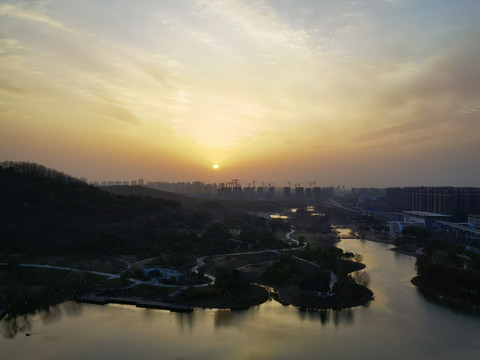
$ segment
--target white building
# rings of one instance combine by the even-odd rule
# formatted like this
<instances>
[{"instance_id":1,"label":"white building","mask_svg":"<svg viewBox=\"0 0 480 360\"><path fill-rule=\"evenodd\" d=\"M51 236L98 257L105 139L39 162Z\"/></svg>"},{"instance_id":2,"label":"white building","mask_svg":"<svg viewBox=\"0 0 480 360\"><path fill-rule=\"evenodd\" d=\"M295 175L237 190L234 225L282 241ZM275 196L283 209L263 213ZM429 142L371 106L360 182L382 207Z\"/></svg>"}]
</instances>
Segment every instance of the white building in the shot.
<instances>
[{"instance_id":1,"label":"white building","mask_svg":"<svg viewBox=\"0 0 480 360\"><path fill-rule=\"evenodd\" d=\"M388 221L390 235L395 236L399 236L402 234L402 230L406 227L413 226L417 226L437 229L438 227L436 222L441 221L447 220L449 217L449 215L440 214L422 211L404 211L404 221Z\"/></svg>"},{"instance_id":2,"label":"white building","mask_svg":"<svg viewBox=\"0 0 480 360\"><path fill-rule=\"evenodd\" d=\"M476 214L469 214L468 219L468 223L472 225L477 229L480 229L480 215Z\"/></svg>"},{"instance_id":3,"label":"white building","mask_svg":"<svg viewBox=\"0 0 480 360\"><path fill-rule=\"evenodd\" d=\"M169 268L159 267L153 266L155 267L147 267L143 269L144 276L147 278L155 277L160 278L163 280L173 280L178 281L187 279L186 278L186 272L181 272Z\"/></svg>"}]
</instances>

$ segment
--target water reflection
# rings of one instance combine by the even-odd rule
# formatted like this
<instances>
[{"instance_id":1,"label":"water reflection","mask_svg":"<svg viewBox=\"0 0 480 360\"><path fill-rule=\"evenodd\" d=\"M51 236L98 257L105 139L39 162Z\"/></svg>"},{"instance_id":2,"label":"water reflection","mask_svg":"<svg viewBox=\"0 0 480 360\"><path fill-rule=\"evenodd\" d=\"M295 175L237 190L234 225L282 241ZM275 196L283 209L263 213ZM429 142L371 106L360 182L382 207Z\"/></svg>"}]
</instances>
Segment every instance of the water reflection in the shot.
<instances>
[{"instance_id":1,"label":"water reflection","mask_svg":"<svg viewBox=\"0 0 480 360\"><path fill-rule=\"evenodd\" d=\"M214 315L214 324L216 328L235 326L237 327L240 326L247 321L253 321L256 316L256 312L258 312L258 307L253 307L247 310L233 310L223 309L215 310Z\"/></svg>"},{"instance_id":2,"label":"water reflection","mask_svg":"<svg viewBox=\"0 0 480 360\"><path fill-rule=\"evenodd\" d=\"M449 311L455 314L480 319L480 309L475 310L460 303L450 301L450 302L443 298L443 299L419 288L416 288L417 293L427 302L436 306L446 311Z\"/></svg>"},{"instance_id":3,"label":"water reflection","mask_svg":"<svg viewBox=\"0 0 480 360\"><path fill-rule=\"evenodd\" d=\"M62 304L61 304L63 309L68 317L78 317L82 315L84 310L84 308L83 304L79 302L70 301Z\"/></svg>"},{"instance_id":4,"label":"water reflection","mask_svg":"<svg viewBox=\"0 0 480 360\"><path fill-rule=\"evenodd\" d=\"M337 326L341 324L344 325L352 325L354 322L354 311L348 307L347 309L337 310L328 309L312 310L298 310L298 315L301 320L320 321L321 325L326 325L330 323L330 322Z\"/></svg>"},{"instance_id":5,"label":"water reflection","mask_svg":"<svg viewBox=\"0 0 480 360\"><path fill-rule=\"evenodd\" d=\"M227 327L231 325L235 315L229 310L223 310L221 309L214 312L214 321L215 327Z\"/></svg>"},{"instance_id":6,"label":"water reflection","mask_svg":"<svg viewBox=\"0 0 480 360\"><path fill-rule=\"evenodd\" d=\"M83 307L81 303L69 301L61 304L50 306L45 309L44 307L21 314L9 313L0 322L0 332L4 338L11 339L15 338L17 334L21 333L29 336L32 332L32 325L36 317L39 317L43 325L50 325L61 321L64 314L68 317L78 317L82 315L83 311Z\"/></svg>"},{"instance_id":7,"label":"water reflection","mask_svg":"<svg viewBox=\"0 0 480 360\"><path fill-rule=\"evenodd\" d=\"M0 322L0 331L3 337L7 339L11 339L15 338L18 333L27 333L31 332L32 326L32 317L28 314L24 314L26 315L13 317L8 316Z\"/></svg>"},{"instance_id":8,"label":"water reflection","mask_svg":"<svg viewBox=\"0 0 480 360\"><path fill-rule=\"evenodd\" d=\"M44 325L47 325L60 321L62 317L62 311L59 306L51 306L46 310L40 313L40 317Z\"/></svg>"},{"instance_id":9,"label":"water reflection","mask_svg":"<svg viewBox=\"0 0 480 360\"><path fill-rule=\"evenodd\" d=\"M190 313L174 313L175 319L178 327L182 334L186 329L191 334L193 330L195 324L195 320L196 316L195 311L194 311Z\"/></svg>"}]
</instances>

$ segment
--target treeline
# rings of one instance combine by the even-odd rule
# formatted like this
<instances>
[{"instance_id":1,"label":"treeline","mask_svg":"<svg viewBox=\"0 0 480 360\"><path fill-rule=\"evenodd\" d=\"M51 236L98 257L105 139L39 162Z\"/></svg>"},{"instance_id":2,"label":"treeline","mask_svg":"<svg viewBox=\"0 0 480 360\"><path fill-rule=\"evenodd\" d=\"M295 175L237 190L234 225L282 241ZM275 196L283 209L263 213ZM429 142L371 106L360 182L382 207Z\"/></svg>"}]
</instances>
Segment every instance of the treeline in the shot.
<instances>
[{"instance_id":1,"label":"treeline","mask_svg":"<svg viewBox=\"0 0 480 360\"><path fill-rule=\"evenodd\" d=\"M51 179L57 182L70 183L77 183L82 182L78 179L63 173L54 169L48 168L42 165L30 162L23 162L5 161L0 163L0 169L6 170L7 172L20 174L25 177L40 178L44 178Z\"/></svg>"},{"instance_id":2,"label":"treeline","mask_svg":"<svg viewBox=\"0 0 480 360\"><path fill-rule=\"evenodd\" d=\"M357 261L361 260L360 256L349 252L345 252L341 249L332 247L327 249L318 249L314 251L306 250L300 254L300 258L316 263L320 268L296 259L289 255L281 255L278 260L265 269L262 280L270 284L288 284L296 286L303 290L314 289L322 291L328 291L331 277L330 270L334 272L338 279L334 287L334 291L339 295L338 298L348 304L373 295L368 288L370 279L368 273L364 272L355 272L353 278L350 273L364 268L365 266Z\"/></svg>"},{"instance_id":3,"label":"treeline","mask_svg":"<svg viewBox=\"0 0 480 360\"><path fill-rule=\"evenodd\" d=\"M292 222L297 230L297 231L302 232L315 232L325 234L330 233L332 230L329 220L329 217L325 214L315 214L305 209L299 209L294 213L292 215Z\"/></svg>"},{"instance_id":4,"label":"treeline","mask_svg":"<svg viewBox=\"0 0 480 360\"><path fill-rule=\"evenodd\" d=\"M164 235L161 239L150 243L150 248L154 253L161 254L158 261L165 265L180 267L185 266L191 263L194 259L196 255L206 255L223 254L268 249L283 249L289 247L284 242L276 238L272 230L277 228L276 221L271 221L257 216L240 214L229 216L221 222L216 222L210 225L200 234L192 232L186 233L180 233ZM244 222L247 218L251 222L248 224Z\"/></svg>"},{"instance_id":5,"label":"treeline","mask_svg":"<svg viewBox=\"0 0 480 360\"><path fill-rule=\"evenodd\" d=\"M449 245L442 241L430 241L424 248L424 254L417 257L416 266L417 273L419 277L415 283L427 288L439 290L465 299L476 301L480 301L480 255L474 252L464 251L462 248Z\"/></svg>"},{"instance_id":6,"label":"treeline","mask_svg":"<svg viewBox=\"0 0 480 360\"><path fill-rule=\"evenodd\" d=\"M70 252L93 253L127 253L151 256L165 255L165 260L175 265L183 264L195 254L216 254L248 249L280 248L286 245L276 239L273 231L288 231L288 225L276 220L268 220L258 216L229 212L219 217L196 207L192 209L182 205L179 201L133 195L123 196L106 192L60 172L32 163L2 162L0 168L0 254L21 253L55 253Z\"/></svg>"},{"instance_id":7,"label":"treeline","mask_svg":"<svg viewBox=\"0 0 480 360\"><path fill-rule=\"evenodd\" d=\"M179 232L204 228L209 218L184 208L178 201L160 199L144 198L136 196L118 196L103 191L64 174L37 164L4 162L0 167L0 252L6 253L17 252L26 252L103 251L114 251L138 249L133 243L147 242L166 233Z\"/></svg>"}]
</instances>

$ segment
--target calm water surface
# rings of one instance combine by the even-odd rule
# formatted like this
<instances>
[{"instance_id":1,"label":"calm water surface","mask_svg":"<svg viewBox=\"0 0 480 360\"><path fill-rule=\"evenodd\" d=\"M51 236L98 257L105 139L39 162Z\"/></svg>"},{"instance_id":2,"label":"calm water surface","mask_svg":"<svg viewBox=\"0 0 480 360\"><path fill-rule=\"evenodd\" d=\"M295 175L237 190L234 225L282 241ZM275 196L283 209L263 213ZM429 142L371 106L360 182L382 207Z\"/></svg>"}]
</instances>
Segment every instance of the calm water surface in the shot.
<instances>
[{"instance_id":1,"label":"calm water surface","mask_svg":"<svg viewBox=\"0 0 480 360\"><path fill-rule=\"evenodd\" d=\"M425 299L409 281L414 275L415 258L391 252L390 245L345 238L339 245L343 250L362 254L371 278L370 287L375 294L375 300L368 306L339 311L302 312L292 306L284 306L272 301L246 311L196 310L189 315L117 305L99 306L67 302L45 312L19 319L15 323L0 321L0 358L4 360L16 359L253 359L480 359L480 318L440 306Z\"/></svg>"}]
</instances>

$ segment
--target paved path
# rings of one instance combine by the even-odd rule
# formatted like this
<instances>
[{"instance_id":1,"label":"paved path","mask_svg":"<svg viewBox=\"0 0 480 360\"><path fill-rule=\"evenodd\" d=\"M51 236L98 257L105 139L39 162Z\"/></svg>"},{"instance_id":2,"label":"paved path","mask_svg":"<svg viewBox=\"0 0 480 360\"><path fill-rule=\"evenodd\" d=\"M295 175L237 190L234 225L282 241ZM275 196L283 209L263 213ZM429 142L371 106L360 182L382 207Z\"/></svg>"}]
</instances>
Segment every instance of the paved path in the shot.
<instances>
[{"instance_id":1,"label":"paved path","mask_svg":"<svg viewBox=\"0 0 480 360\"><path fill-rule=\"evenodd\" d=\"M323 269L323 267L316 263L315 262L304 259L297 256L292 256L293 258L297 260L308 264L318 268ZM334 272L329 269L327 269L330 273L330 282L329 286L331 291L333 288L333 287L338 280L338 278Z\"/></svg>"},{"instance_id":2,"label":"paved path","mask_svg":"<svg viewBox=\"0 0 480 360\"><path fill-rule=\"evenodd\" d=\"M107 277L107 280L112 279L118 279L124 273L134 266L154 260L156 258L150 258L141 260L134 263L129 263L125 260L113 257L107 257L124 262L127 266L126 269L117 274L88 270L84 270L76 268L61 266L50 265L65 258L60 258L50 261L47 265L22 263L17 265L24 267L43 268L48 269L79 272L103 276ZM290 249L283 249L279 250L271 249L238 253L218 254L219 255L204 256L197 258L197 264L191 268L191 271L198 274L200 268L205 264L204 259L210 257L217 257L236 256L266 253L277 253L299 249L297 248L292 248ZM132 286L143 284L160 287L165 287L178 288L177 292L180 292L187 288L186 286L165 284L156 280L144 281L132 278L128 278L128 280L133 282ZM205 273L204 276L210 280L209 283L193 285L193 287L205 287L214 284L216 279L213 275ZM331 288L337 280L337 278L335 274L329 270L331 274ZM291 230L285 237L298 244L298 241L290 238L290 236L295 230ZM293 256L298 259L310 263L315 266L319 267L318 264ZM0 263L0 266L6 266L8 263Z\"/></svg>"},{"instance_id":3,"label":"paved path","mask_svg":"<svg viewBox=\"0 0 480 360\"><path fill-rule=\"evenodd\" d=\"M50 265L34 264L20 263L19 266L25 267L42 268L58 270L71 271L86 273L103 276L107 277L107 280L112 279L120 278L124 271L118 274L107 273L103 272L88 270L84 270L75 268L58 266ZM180 288L180 285L174 285L164 284L153 280L151 281L144 281L132 278L128 278L128 280L133 282L132 286L133 285L138 285L142 284L160 287L165 287Z\"/></svg>"},{"instance_id":4,"label":"paved path","mask_svg":"<svg viewBox=\"0 0 480 360\"><path fill-rule=\"evenodd\" d=\"M32 267L41 268L52 269L70 271L82 272L87 273L104 276L111 278L119 278L119 274L114 274L102 272L87 270L83 270L74 268L59 266L50 265L32 264L20 263L19 266L26 267Z\"/></svg>"}]
</instances>

